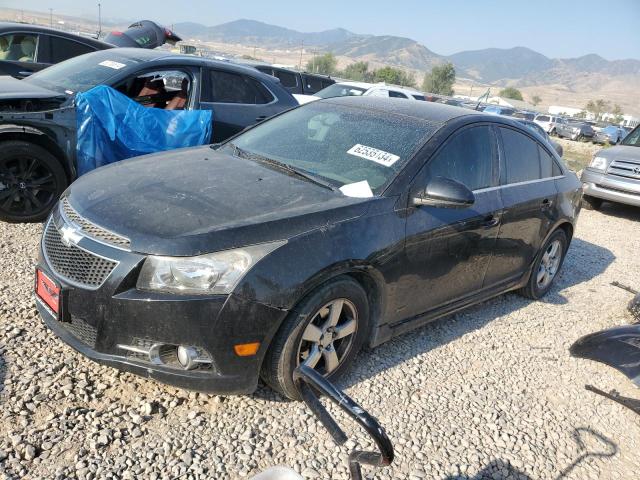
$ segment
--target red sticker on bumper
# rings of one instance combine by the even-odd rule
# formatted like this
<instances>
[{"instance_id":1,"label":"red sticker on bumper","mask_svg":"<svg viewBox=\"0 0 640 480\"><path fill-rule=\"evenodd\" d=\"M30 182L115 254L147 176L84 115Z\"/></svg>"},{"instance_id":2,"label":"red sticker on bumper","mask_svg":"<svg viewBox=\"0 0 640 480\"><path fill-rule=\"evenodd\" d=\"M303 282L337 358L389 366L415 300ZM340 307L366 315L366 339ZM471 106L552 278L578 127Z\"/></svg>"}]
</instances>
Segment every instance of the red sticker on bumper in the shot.
<instances>
[{"instance_id":1,"label":"red sticker on bumper","mask_svg":"<svg viewBox=\"0 0 640 480\"><path fill-rule=\"evenodd\" d=\"M45 274L41 270L36 270L36 294L53 312L57 314L59 313L59 309L60 287Z\"/></svg>"}]
</instances>

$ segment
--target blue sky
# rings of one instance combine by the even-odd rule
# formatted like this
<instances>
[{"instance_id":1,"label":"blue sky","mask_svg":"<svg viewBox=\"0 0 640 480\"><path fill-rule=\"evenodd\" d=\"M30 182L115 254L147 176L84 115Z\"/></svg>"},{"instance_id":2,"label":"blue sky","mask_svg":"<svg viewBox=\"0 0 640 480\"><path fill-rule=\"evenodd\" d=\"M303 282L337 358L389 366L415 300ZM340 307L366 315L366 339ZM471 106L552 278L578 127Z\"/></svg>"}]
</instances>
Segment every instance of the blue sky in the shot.
<instances>
[{"instance_id":1,"label":"blue sky","mask_svg":"<svg viewBox=\"0 0 640 480\"><path fill-rule=\"evenodd\" d=\"M241 18L249 18L303 31L316 31L338 27L342 27L357 33L388 34L413 38L439 54L492 47L505 48L525 46L551 57L562 58L596 53L608 59L640 58L640 0L466 0L411 0L397 1L323 0L318 2L281 0L275 1L240 0L236 2L212 0L102 0L103 17L125 20L151 19L167 24L190 21L213 25ZM2 0L3 6L45 11L52 7L55 13L74 15L97 15L97 2L73 0Z\"/></svg>"}]
</instances>

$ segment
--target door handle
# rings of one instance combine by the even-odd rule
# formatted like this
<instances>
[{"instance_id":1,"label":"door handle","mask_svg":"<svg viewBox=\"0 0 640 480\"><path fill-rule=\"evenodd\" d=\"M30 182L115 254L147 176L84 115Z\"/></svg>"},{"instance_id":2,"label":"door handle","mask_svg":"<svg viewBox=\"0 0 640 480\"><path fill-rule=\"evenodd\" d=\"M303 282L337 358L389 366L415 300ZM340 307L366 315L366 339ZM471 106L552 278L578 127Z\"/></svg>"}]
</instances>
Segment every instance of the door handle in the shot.
<instances>
[{"instance_id":1,"label":"door handle","mask_svg":"<svg viewBox=\"0 0 640 480\"><path fill-rule=\"evenodd\" d=\"M255 121L258 122L260 122L266 119L268 117L265 115L260 116L256 117Z\"/></svg>"},{"instance_id":2,"label":"door handle","mask_svg":"<svg viewBox=\"0 0 640 480\"><path fill-rule=\"evenodd\" d=\"M490 228L494 227L498 225L500 221L500 216L498 215L490 215L486 217L485 218L483 223L485 228Z\"/></svg>"}]
</instances>

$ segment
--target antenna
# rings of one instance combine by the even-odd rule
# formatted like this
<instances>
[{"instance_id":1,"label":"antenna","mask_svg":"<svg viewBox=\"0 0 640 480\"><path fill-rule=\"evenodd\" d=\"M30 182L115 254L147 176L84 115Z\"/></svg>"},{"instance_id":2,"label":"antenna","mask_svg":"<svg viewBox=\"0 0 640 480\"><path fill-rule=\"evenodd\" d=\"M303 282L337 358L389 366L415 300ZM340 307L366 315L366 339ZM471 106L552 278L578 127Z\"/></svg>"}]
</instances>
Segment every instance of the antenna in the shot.
<instances>
[{"instance_id":1,"label":"antenna","mask_svg":"<svg viewBox=\"0 0 640 480\"><path fill-rule=\"evenodd\" d=\"M101 3L98 3L98 29L97 38L99 39L101 35Z\"/></svg>"}]
</instances>

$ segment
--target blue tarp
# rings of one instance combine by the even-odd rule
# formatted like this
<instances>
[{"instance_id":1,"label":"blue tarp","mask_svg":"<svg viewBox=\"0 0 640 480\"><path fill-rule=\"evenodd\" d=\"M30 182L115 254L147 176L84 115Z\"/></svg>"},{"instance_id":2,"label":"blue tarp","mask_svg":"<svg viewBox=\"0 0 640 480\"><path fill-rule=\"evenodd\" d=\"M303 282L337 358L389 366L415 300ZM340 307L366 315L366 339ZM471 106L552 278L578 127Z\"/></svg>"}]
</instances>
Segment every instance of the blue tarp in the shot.
<instances>
[{"instance_id":1,"label":"blue tarp","mask_svg":"<svg viewBox=\"0 0 640 480\"><path fill-rule=\"evenodd\" d=\"M126 96L107 86L100 85L76 96L77 128L77 164L79 176L101 166L133 157L150 153L184 147L202 145L210 142L213 112L209 110L194 111L178 110L170 111L142 106Z\"/></svg>"}]
</instances>

